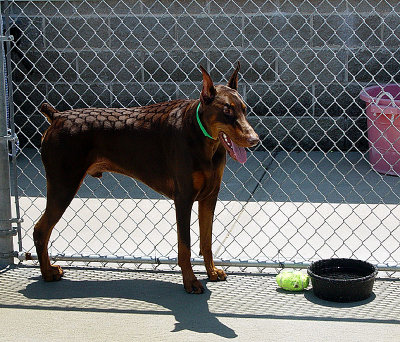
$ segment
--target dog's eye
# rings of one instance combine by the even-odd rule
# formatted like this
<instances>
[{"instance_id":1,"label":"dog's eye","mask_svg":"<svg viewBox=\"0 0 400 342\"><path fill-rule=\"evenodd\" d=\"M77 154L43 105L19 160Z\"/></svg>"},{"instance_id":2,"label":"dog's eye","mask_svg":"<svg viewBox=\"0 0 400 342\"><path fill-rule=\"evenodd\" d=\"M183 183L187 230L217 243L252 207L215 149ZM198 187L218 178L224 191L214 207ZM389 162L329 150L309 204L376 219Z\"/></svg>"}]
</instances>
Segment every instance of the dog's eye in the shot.
<instances>
[{"instance_id":1,"label":"dog's eye","mask_svg":"<svg viewBox=\"0 0 400 342\"><path fill-rule=\"evenodd\" d=\"M230 117L233 116L233 112L231 106L229 104L225 104L224 106L224 110L223 111L225 115Z\"/></svg>"}]
</instances>

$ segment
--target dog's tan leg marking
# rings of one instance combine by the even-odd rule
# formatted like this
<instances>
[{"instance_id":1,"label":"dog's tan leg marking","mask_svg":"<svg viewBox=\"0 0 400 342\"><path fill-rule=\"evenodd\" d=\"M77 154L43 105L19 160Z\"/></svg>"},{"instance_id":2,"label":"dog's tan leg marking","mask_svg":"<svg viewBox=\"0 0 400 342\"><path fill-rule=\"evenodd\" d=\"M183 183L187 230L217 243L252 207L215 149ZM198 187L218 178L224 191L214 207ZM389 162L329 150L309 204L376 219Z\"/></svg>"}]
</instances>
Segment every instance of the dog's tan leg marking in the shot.
<instances>
[{"instance_id":1,"label":"dog's tan leg marking","mask_svg":"<svg viewBox=\"0 0 400 342\"><path fill-rule=\"evenodd\" d=\"M191 293L200 294L204 292L204 289L201 283L194 274L190 260L191 255L190 250L186 245L179 241L178 242L178 264L181 268L182 272L184 287L187 293Z\"/></svg>"},{"instance_id":2,"label":"dog's tan leg marking","mask_svg":"<svg viewBox=\"0 0 400 342\"><path fill-rule=\"evenodd\" d=\"M186 199L175 199L178 236L178 264L181 268L184 286L186 292L199 294L204 292L204 289L201 283L197 279L193 271L190 259L191 255L190 246L191 248L190 239L190 218L193 201Z\"/></svg>"},{"instance_id":3,"label":"dog's tan leg marking","mask_svg":"<svg viewBox=\"0 0 400 342\"><path fill-rule=\"evenodd\" d=\"M50 260L48 254L48 242L53 228L56 223L59 219L51 211L46 209L45 213L43 215L40 219L35 226L34 231L34 241L40 265L42 276L45 281L55 281L60 280L63 275L63 271L60 266L50 264Z\"/></svg>"},{"instance_id":4,"label":"dog's tan leg marking","mask_svg":"<svg viewBox=\"0 0 400 342\"><path fill-rule=\"evenodd\" d=\"M207 271L208 276L211 281L226 280L227 277L225 272L221 269L216 268L214 264L211 245L212 245L212 229L214 212L217 199L217 194L212 196L211 196L206 199L199 201L199 214L200 236L200 249L204 259L204 263Z\"/></svg>"}]
</instances>

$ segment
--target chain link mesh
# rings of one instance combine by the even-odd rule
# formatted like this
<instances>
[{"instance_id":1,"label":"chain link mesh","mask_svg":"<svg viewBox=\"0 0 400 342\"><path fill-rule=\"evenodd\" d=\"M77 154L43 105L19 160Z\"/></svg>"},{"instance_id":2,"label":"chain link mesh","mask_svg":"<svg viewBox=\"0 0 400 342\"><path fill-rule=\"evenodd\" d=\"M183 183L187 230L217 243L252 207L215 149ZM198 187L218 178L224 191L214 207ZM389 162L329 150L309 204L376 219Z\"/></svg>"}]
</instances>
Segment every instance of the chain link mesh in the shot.
<instances>
[{"instance_id":1,"label":"chain link mesh","mask_svg":"<svg viewBox=\"0 0 400 342\"><path fill-rule=\"evenodd\" d=\"M263 141L242 167L229 160L216 212L213 247L216 258L227 260L286 261L308 261L330 257L353 257L381 264L398 266L400 261L399 198L399 178L377 174L369 165L364 105L358 98L361 89L371 83L397 83L400 78L400 22L398 1L277 1L240 0L236 1L127 1L13 1L3 2L3 12L8 19L15 42L8 56L12 62L15 116L21 150L18 157L18 180L23 218L23 251L33 250L32 228L45 207L45 177L39 154L40 136L48 125L38 111L40 103L46 100L59 110L83 107L112 107L135 106L179 98L195 98L199 96L201 77L198 66L205 65L216 83L225 80L237 60L241 60L240 92L252 111L250 120ZM53 232L50 244L50 254L119 256L177 257L174 204L133 180L108 173L101 180L87 178L75 199ZM192 216L192 237L194 246L198 246L196 206Z\"/></svg>"}]
</instances>

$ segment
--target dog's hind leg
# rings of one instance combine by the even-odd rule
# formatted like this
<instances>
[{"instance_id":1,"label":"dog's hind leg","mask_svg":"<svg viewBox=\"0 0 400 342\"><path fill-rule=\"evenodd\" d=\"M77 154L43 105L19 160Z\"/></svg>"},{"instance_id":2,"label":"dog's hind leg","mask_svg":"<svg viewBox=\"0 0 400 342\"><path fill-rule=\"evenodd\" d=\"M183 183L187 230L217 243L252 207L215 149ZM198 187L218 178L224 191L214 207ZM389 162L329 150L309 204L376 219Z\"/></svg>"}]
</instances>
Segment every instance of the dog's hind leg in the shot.
<instances>
[{"instance_id":1,"label":"dog's hind leg","mask_svg":"<svg viewBox=\"0 0 400 342\"><path fill-rule=\"evenodd\" d=\"M200 237L200 251L203 256L205 265L207 272L208 276L211 281L226 280L226 273L221 269L216 268L214 264L212 252L212 229L214 213L215 208L217 200L218 192L212 195L205 199L199 201L199 215Z\"/></svg>"},{"instance_id":2,"label":"dog's hind leg","mask_svg":"<svg viewBox=\"0 0 400 342\"><path fill-rule=\"evenodd\" d=\"M47 200L45 212L35 226L33 236L43 279L46 281L51 281L60 280L63 274L63 271L60 266L50 264L48 253L48 244L52 230L61 217L73 198L80 186L86 172L70 174L64 171L62 174L58 173L56 178L47 177Z\"/></svg>"}]
</instances>

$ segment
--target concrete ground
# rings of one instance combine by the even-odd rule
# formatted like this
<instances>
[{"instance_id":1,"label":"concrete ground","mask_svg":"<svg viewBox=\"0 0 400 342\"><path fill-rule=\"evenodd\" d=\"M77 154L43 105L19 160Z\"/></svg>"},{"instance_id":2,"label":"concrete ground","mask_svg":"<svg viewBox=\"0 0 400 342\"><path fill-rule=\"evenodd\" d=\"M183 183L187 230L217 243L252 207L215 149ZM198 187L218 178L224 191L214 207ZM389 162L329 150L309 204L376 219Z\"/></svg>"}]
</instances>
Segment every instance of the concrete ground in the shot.
<instances>
[{"instance_id":1,"label":"concrete ground","mask_svg":"<svg viewBox=\"0 0 400 342\"><path fill-rule=\"evenodd\" d=\"M208 282L204 273L197 274L207 289L203 295L189 295L184 292L179 272L82 268L65 268L65 277L60 282L48 283L42 282L38 267L19 266L4 269L0 273L0 341L190 341L221 341L225 340L246 341L332 341L394 342L400 334L400 285L398 279L377 279L372 296L364 301L352 303L335 303L318 299L310 289L297 293L288 293L278 288L273 274L254 274L230 273L226 282Z\"/></svg>"}]
</instances>

